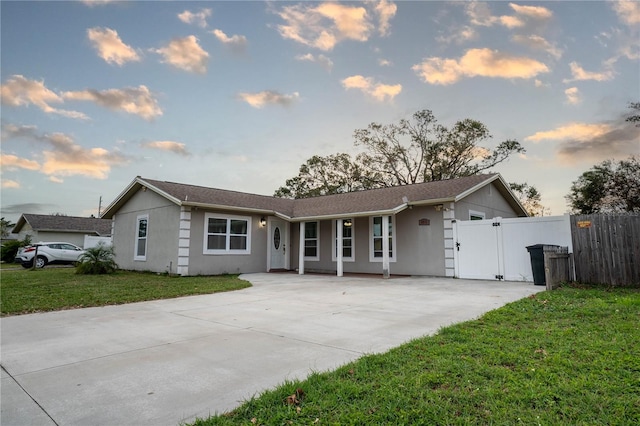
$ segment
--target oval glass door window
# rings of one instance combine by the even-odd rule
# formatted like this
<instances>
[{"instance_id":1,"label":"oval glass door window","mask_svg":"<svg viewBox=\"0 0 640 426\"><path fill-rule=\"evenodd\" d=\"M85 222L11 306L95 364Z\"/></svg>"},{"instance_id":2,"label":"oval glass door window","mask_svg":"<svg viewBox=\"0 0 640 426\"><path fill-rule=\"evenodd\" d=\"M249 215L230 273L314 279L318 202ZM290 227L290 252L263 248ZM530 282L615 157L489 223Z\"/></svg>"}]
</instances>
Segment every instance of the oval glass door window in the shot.
<instances>
[{"instance_id":1,"label":"oval glass door window","mask_svg":"<svg viewBox=\"0 0 640 426\"><path fill-rule=\"evenodd\" d=\"M281 240L280 231L278 227L276 227L274 231L273 241L275 249L277 250L279 249Z\"/></svg>"}]
</instances>

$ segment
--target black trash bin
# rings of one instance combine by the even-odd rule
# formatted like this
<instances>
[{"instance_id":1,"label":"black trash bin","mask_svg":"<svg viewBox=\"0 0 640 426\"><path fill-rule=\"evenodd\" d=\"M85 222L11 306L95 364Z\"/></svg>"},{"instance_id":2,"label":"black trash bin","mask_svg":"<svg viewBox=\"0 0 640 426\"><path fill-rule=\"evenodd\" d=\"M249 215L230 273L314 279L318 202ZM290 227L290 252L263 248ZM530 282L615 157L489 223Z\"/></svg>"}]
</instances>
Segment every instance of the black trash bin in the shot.
<instances>
[{"instance_id":1,"label":"black trash bin","mask_svg":"<svg viewBox=\"0 0 640 426\"><path fill-rule=\"evenodd\" d=\"M533 277L535 285L546 285L545 271L544 258L544 244L538 244L534 245L528 246L526 248L530 255Z\"/></svg>"}]
</instances>

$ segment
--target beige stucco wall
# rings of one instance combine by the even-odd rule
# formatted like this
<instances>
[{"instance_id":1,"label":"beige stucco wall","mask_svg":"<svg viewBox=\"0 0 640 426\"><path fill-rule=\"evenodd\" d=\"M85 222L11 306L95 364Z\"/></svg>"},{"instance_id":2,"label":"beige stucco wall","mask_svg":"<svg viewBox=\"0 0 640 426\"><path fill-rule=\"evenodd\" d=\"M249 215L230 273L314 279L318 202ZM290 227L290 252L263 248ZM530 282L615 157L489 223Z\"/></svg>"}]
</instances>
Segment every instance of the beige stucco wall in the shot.
<instances>
[{"instance_id":1,"label":"beige stucco wall","mask_svg":"<svg viewBox=\"0 0 640 426\"><path fill-rule=\"evenodd\" d=\"M267 226L261 227L259 221L262 216L248 214L242 212L197 210L192 209L191 216L189 255L189 275L210 275L261 272L267 272ZM220 255L204 254L204 223L205 213L211 213L216 212L226 215L245 216L251 217L251 254Z\"/></svg>"},{"instance_id":2,"label":"beige stucco wall","mask_svg":"<svg viewBox=\"0 0 640 426\"><path fill-rule=\"evenodd\" d=\"M67 242L83 248L85 233L71 232L38 231L34 231L28 223L25 223L20 232L16 234L11 234L14 239L23 240L27 235L31 235L31 243L42 242Z\"/></svg>"},{"instance_id":3,"label":"beige stucco wall","mask_svg":"<svg viewBox=\"0 0 640 426\"><path fill-rule=\"evenodd\" d=\"M116 261L121 269L131 270L161 272L167 272L171 264L172 273L176 271L177 265L180 207L151 191L145 191L139 190L115 215L115 226L113 238L113 243L116 255ZM134 260L134 255L136 234L137 216L148 214L147 252L145 261Z\"/></svg>"},{"instance_id":4,"label":"beige stucco wall","mask_svg":"<svg viewBox=\"0 0 640 426\"><path fill-rule=\"evenodd\" d=\"M506 218L517 217L516 213L507 202L493 183L482 188L470 195L459 201L455 205L455 218L458 220L469 220L469 214L470 210L477 211L485 213L485 219L491 219L495 217L501 217Z\"/></svg>"},{"instance_id":5,"label":"beige stucco wall","mask_svg":"<svg viewBox=\"0 0 640 426\"><path fill-rule=\"evenodd\" d=\"M22 227L19 233L12 233L11 235L13 239L22 240L28 235L31 236L32 242L36 242L41 241L38 239L38 235L37 231L34 231L29 223L25 223Z\"/></svg>"},{"instance_id":6,"label":"beige stucco wall","mask_svg":"<svg viewBox=\"0 0 640 426\"><path fill-rule=\"evenodd\" d=\"M415 207L404 211L395 216L396 224L396 261L390 263L390 274L419 275L431 275L440 276L444 275L444 250L442 213L437 211L432 207ZM354 219L355 253L355 261L344 261L343 266L344 272L352 272L382 274L382 261L371 262L369 255L370 222L368 217L359 217ZM337 263L332 260L332 225L330 220L320 221L320 261L305 261L305 271L314 271L331 272L337 270ZM292 269L298 269L299 237L299 222L291 225L291 261ZM430 224L425 226L419 224L421 219L428 219Z\"/></svg>"},{"instance_id":7,"label":"beige stucco wall","mask_svg":"<svg viewBox=\"0 0 640 426\"><path fill-rule=\"evenodd\" d=\"M415 206L396 215L396 261L390 263L390 274L446 276L445 261L445 241L444 216L453 212L439 211L433 206ZM504 218L517 217L516 213L493 184L489 184L454 204L454 217L459 220L469 220L469 211L484 212L487 219L500 216ZM354 220L355 244L355 262L343 262L344 272L374 273L382 275L382 262L370 262L369 253L370 224L368 216ZM331 260L332 240L332 228L330 220L320 221L320 261L305 261L305 271L335 272L337 268L336 262ZM291 269L298 269L299 223L293 223L291 227ZM420 225L420 219L429 219L429 225Z\"/></svg>"},{"instance_id":8,"label":"beige stucco wall","mask_svg":"<svg viewBox=\"0 0 640 426\"><path fill-rule=\"evenodd\" d=\"M485 213L487 219L495 217L516 217L515 213L494 185L490 184L455 204L454 212L439 211L433 206L415 206L396 215L396 260L390 263L390 274L446 276L444 215L453 213L456 219L468 221L471 210ZM171 272L176 272L178 263L178 244L180 232L180 207L151 191L139 191L115 214L115 229L113 239L116 252L116 260L122 269L166 272L172 264ZM221 214L251 217L251 254L222 255L204 254L204 217L209 210L193 208L190 215L189 232L189 256L188 275L213 275L217 274L263 272L267 270L267 255L268 227L260 226L261 215L220 210L216 211ZM359 217L354 220L354 233L355 261L343 263L344 272L382 273L382 261L370 261L370 223L368 217ZM320 260L304 262L306 271L336 272L337 264L332 259L332 220L322 220L320 224ZM137 215L149 214L147 261L134 261L135 236ZM290 248L288 252L290 269L298 269L299 241L299 223L295 222L290 225ZM421 219L428 219L429 225L420 225Z\"/></svg>"},{"instance_id":9,"label":"beige stucco wall","mask_svg":"<svg viewBox=\"0 0 640 426\"><path fill-rule=\"evenodd\" d=\"M78 246L83 248L84 242L84 233L55 232L39 231L37 234L37 238L32 238L32 242L67 242Z\"/></svg>"}]
</instances>

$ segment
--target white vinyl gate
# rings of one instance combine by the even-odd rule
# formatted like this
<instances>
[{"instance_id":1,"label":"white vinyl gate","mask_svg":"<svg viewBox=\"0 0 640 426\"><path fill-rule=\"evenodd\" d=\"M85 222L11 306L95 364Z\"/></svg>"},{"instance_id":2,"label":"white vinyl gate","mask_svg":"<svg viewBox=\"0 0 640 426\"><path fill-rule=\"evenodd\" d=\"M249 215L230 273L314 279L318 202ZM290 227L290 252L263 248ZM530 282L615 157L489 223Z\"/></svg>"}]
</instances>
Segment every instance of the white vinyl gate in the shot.
<instances>
[{"instance_id":1,"label":"white vinyl gate","mask_svg":"<svg viewBox=\"0 0 640 426\"><path fill-rule=\"evenodd\" d=\"M461 278L490 280L527 281L532 282L533 278L529 253L525 247L537 244L557 245L569 248L569 252L573 252L571 238L570 215L558 216L521 218L496 218L488 220L454 221L454 235L455 247L454 254L455 276Z\"/></svg>"}]
</instances>

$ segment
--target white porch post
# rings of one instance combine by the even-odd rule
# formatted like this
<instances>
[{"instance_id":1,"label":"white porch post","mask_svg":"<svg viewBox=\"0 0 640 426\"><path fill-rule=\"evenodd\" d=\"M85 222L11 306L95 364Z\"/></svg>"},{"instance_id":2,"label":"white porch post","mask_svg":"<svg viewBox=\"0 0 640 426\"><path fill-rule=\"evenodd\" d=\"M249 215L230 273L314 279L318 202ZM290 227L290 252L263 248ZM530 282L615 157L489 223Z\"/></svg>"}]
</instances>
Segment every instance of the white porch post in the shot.
<instances>
[{"instance_id":1,"label":"white porch post","mask_svg":"<svg viewBox=\"0 0 640 426\"><path fill-rule=\"evenodd\" d=\"M457 264L457 258L458 254L455 244L457 241L457 236L455 232L455 210L454 212L455 205L454 203L445 204L445 207L443 211L444 231L445 276L450 277L457 277L458 273L456 272Z\"/></svg>"},{"instance_id":2,"label":"white porch post","mask_svg":"<svg viewBox=\"0 0 640 426\"><path fill-rule=\"evenodd\" d=\"M337 254L336 258L337 262L337 277L343 277L343 219L339 219L336 221L337 231L337 239L336 244Z\"/></svg>"},{"instance_id":3,"label":"white porch post","mask_svg":"<svg viewBox=\"0 0 640 426\"><path fill-rule=\"evenodd\" d=\"M191 213L191 207L185 206L181 206L179 230L178 253L177 274L184 276L189 275L190 243Z\"/></svg>"},{"instance_id":4,"label":"white porch post","mask_svg":"<svg viewBox=\"0 0 640 426\"><path fill-rule=\"evenodd\" d=\"M299 242L299 274L302 275L304 274L304 264L305 242L305 222L300 222L299 233L300 231Z\"/></svg>"},{"instance_id":5,"label":"white porch post","mask_svg":"<svg viewBox=\"0 0 640 426\"><path fill-rule=\"evenodd\" d=\"M389 267L390 263L389 258L389 217L386 215L382 215L382 247L383 255L382 259L383 273L383 278L389 278L390 274Z\"/></svg>"}]
</instances>

